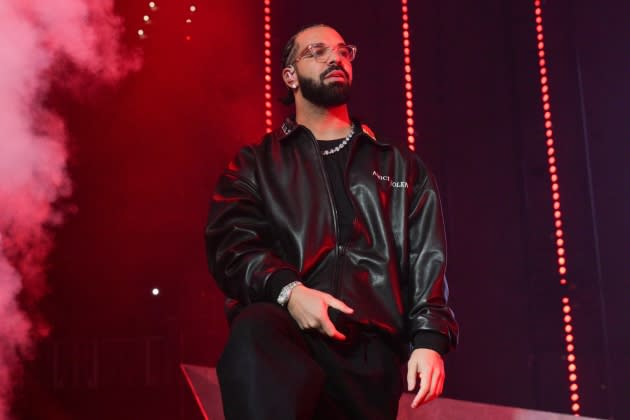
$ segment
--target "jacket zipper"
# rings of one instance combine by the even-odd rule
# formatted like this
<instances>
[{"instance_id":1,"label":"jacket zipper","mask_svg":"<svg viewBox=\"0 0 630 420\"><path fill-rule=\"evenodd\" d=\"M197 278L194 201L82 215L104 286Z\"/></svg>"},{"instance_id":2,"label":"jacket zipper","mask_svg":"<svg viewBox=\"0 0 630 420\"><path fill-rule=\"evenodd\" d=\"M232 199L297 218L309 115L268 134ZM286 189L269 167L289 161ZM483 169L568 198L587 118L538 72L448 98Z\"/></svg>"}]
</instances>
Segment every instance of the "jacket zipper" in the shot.
<instances>
[{"instance_id":1,"label":"jacket zipper","mask_svg":"<svg viewBox=\"0 0 630 420\"><path fill-rule=\"evenodd\" d=\"M338 270L340 251L344 252L343 246L339 244L339 235L338 216L332 193L330 189L330 185L327 174L324 168L324 165L320 150L317 141L309 130L306 130L311 140L316 152L319 162L320 173L321 173L324 179L329 202L332 212L334 229L335 231L335 264L333 274L333 293L338 299L339 295L340 283L338 278L339 276ZM345 186L345 179L344 184Z\"/></svg>"}]
</instances>

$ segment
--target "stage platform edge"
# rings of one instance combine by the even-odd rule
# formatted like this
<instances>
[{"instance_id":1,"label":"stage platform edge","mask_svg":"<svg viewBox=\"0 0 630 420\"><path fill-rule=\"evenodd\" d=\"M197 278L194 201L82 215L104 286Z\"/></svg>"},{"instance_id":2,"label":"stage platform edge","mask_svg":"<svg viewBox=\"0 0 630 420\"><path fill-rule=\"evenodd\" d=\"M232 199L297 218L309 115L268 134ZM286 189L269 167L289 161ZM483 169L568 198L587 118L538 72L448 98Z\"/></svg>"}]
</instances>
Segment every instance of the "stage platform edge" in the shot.
<instances>
[{"instance_id":1,"label":"stage platform edge","mask_svg":"<svg viewBox=\"0 0 630 420\"><path fill-rule=\"evenodd\" d=\"M567 420L575 418L573 415L548 412L511 407L442 398L433 401L417 409L412 409L410 405L414 395L410 393L404 393L400 400L397 420L474 420L478 419L489 420ZM202 414L206 420L224 420L221 397L217 376L214 368L187 364L181 364L180 367L197 403ZM604 420L590 417L579 417L585 420Z\"/></svg>"}]
</instances>

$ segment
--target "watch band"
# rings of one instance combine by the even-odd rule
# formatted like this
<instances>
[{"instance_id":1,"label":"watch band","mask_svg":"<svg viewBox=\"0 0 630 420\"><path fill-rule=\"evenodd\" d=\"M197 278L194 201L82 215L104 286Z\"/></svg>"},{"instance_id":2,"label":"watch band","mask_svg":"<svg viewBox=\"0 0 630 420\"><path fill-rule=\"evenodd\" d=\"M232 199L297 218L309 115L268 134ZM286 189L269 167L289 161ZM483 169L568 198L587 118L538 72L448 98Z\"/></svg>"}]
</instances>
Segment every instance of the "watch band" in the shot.
<instances>
[{"instance_id":1,"label":"watch band","mask_svg":"<svg viewBox=\"0 0 630 420\"><path fill-rule=\"evenodd\" d=\"M284 307L288 302L293 288L302 284L302 282L298 281L293 281L282 288L281 291L278 296L277 301L278 304Z\"/></svg>"}]
</instances>

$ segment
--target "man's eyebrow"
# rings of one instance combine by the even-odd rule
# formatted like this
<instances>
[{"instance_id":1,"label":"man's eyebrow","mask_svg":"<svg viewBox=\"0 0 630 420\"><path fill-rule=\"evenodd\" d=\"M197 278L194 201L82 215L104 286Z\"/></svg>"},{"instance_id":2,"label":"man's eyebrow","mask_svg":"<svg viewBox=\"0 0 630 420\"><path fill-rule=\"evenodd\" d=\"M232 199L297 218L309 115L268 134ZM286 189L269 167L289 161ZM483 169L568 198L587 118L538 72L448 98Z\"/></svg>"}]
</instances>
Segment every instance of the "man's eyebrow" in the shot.
<instances>
[{"instance_id":1,"label":"man's eyebrow","mask_svg":"<svg viewBox=\"0 0 630 420\"><path fill-rule=\"evenodd\" d=\"M327 46L329 45L324 42L314 42L316 43L311 43L307 45L316 46ZM340 42L335 45L336 46L341 46L348 45L344 42Z\"/></svg>"}]
</instances>

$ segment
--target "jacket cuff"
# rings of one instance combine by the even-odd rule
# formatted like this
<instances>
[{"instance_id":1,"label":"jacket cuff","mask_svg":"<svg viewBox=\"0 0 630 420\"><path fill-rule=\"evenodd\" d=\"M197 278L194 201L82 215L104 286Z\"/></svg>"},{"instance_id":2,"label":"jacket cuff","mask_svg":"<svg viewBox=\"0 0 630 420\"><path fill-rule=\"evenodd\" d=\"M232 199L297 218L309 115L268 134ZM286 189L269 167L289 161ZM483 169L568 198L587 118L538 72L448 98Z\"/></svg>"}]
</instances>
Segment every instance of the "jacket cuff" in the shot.
<instances>
[{"instance_id":1,"label":"jacket cuff","mask_svg":"<svg viewBox=\"0 0 630 420\"><path fill-rule=\"evenodd\" d=\"M448 337L440 333L432 331L418 331L413 338L413 346L414 350L420 348L427 348L433 350L437 352L442 356L446 355L450 348L450 343Z\"/></svg>"},{"instance_id":2,"label":"jacket cuff","mask_svg":"<svg viewBox=\"0 0 630 420\"><path fill-rule=\"evenodd\" d=\"M266 283L265 290L266 300L273 302L276 302L279 295L282 289L287 285L295 281L300 281L300 277L295 271L287 269L282 269L275 272L268 278Z\"/></svg>"}]
</instances>

